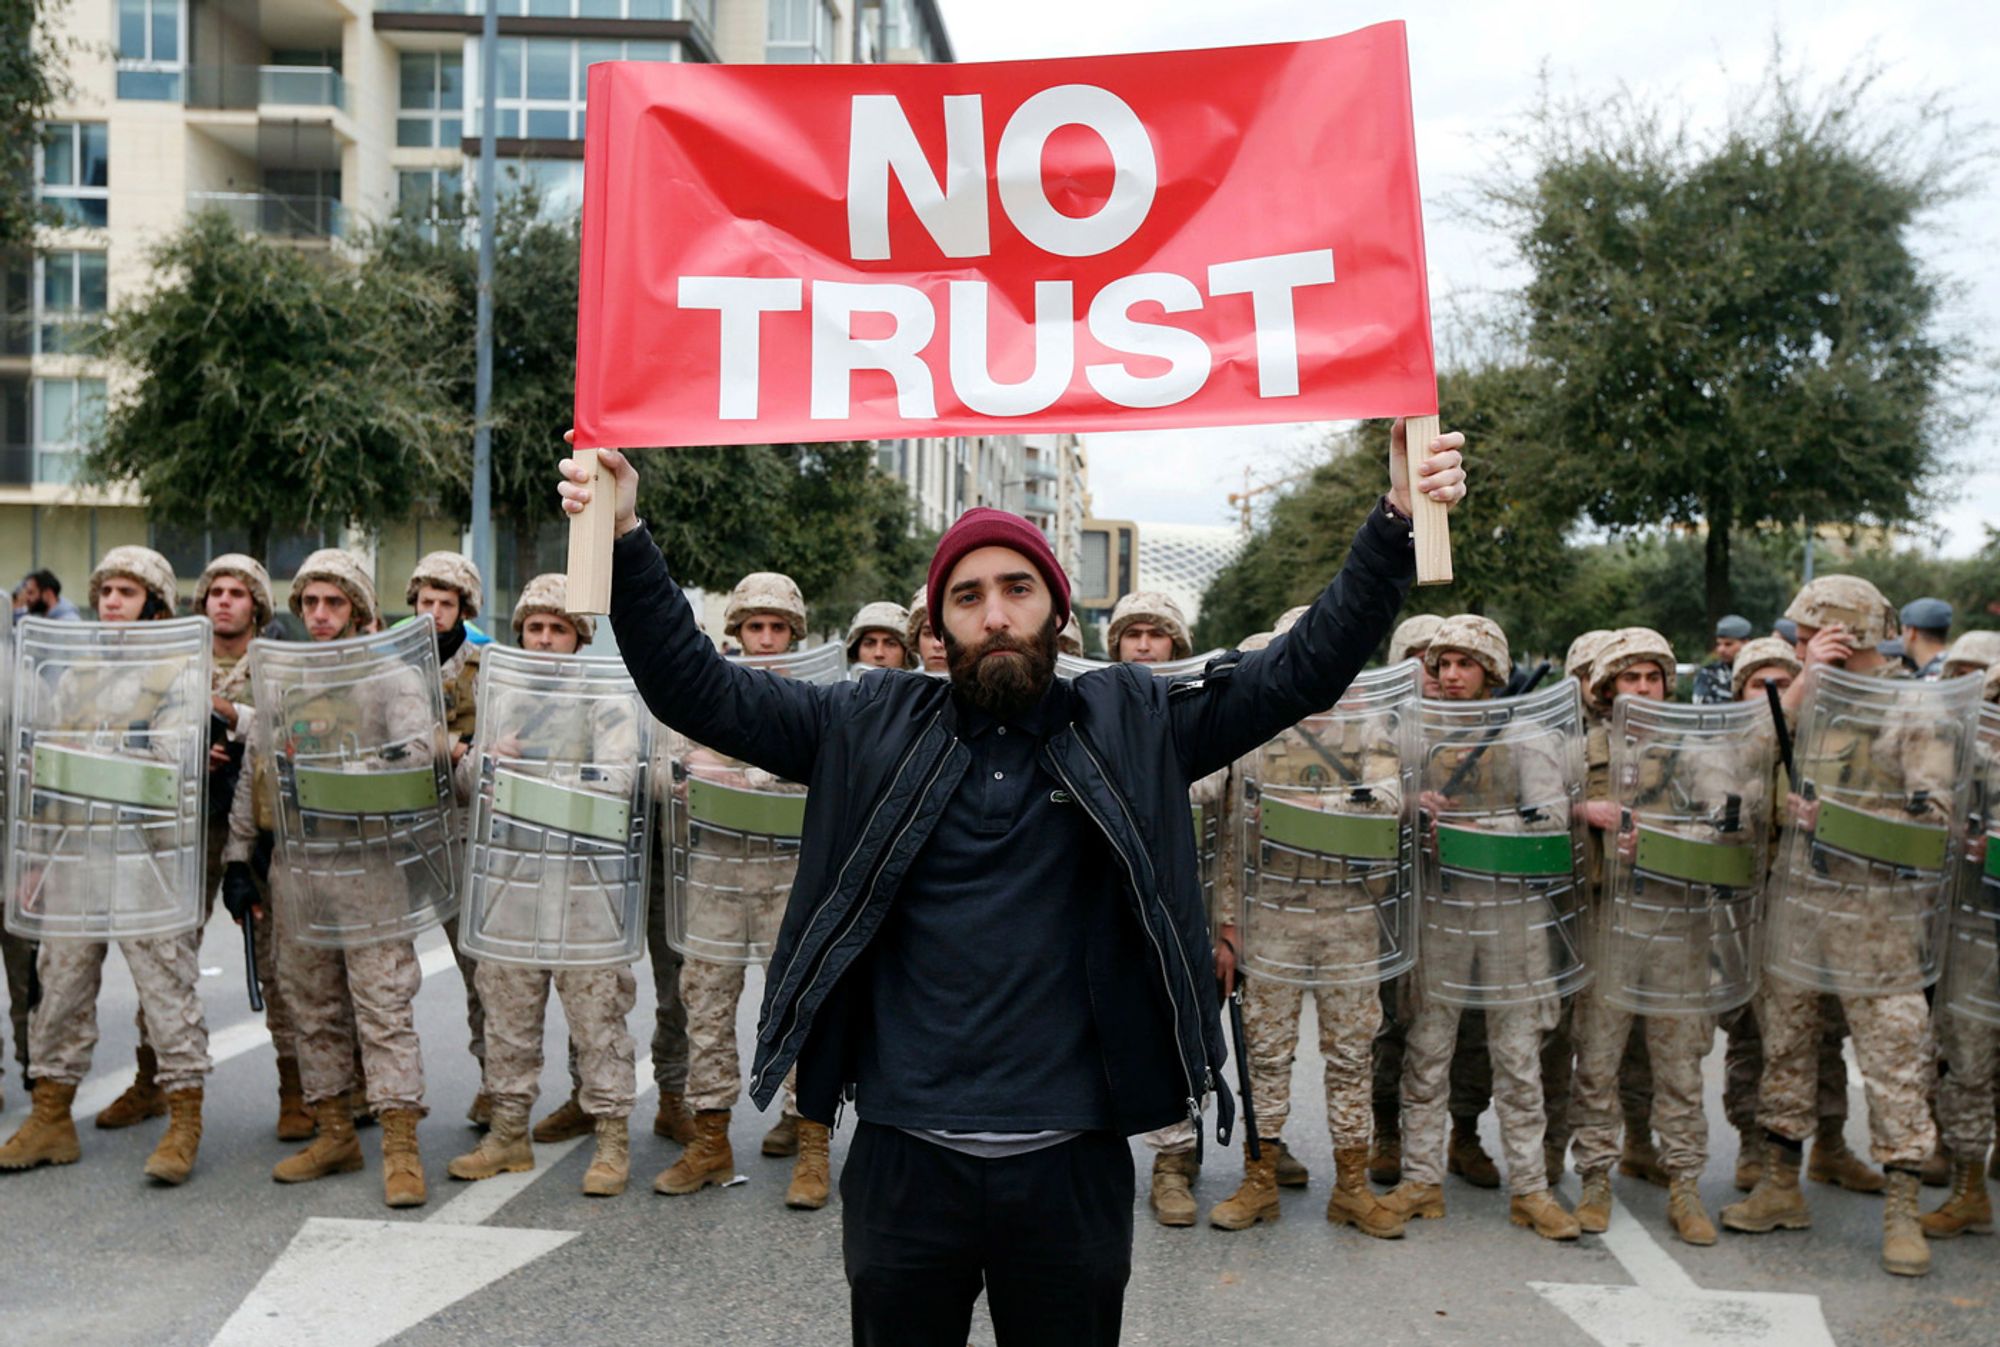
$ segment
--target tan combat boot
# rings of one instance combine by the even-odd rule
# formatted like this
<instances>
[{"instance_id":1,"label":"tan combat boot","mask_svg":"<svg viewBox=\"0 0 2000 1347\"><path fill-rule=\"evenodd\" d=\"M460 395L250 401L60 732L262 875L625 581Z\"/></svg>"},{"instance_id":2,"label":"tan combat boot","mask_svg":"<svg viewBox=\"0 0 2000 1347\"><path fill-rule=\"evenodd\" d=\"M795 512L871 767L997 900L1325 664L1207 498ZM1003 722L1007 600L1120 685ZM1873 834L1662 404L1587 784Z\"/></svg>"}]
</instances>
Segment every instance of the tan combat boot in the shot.
<instances>
[{"instance_id":1,"label":"tan combat boot","mask_svg":"<svg viewBox=\"0 0 2000 1347\"><path fill-rule=\"evenodd\" d=\"M1335 1150L1336 1182L1327 1204L1326 1217L1330 1223L1350 1225L1375 1238L1386 1239L1402 1238L1404 1231L1405 1219L1385 1206L1368 1185L1366 1174L1369 1152L1366 1148L1356 1147Z\"/></svg>"},{"instance_id":2,"label":"tan combat boot","mask_svg":"<svg viewBox=\"0 0 2000 1347\"><path fill-rule=\"evenodd\" d=\"M1233 1231L1246 1229L1260 1223L1278 1221L1282 1215L1276 1182L1276 1144L1274 1140L1260 1140L1260 1158L1250 1158L1248 1141L1245 1145L1245 1173L1238 1191L1211 1208L1210 1223L1214 1228Z\"/></svg>"},{"instance_id":3,"label":"tan combat boot","mask_svg":"<svg viewBox=\"0 0 2000 1347\"><path fill-rule=\"evenodd\" d=\"M1977 1160L1954 1162L1952 1190L1940 1207L1920 1217L1920 1224L1926 1236L1935 1239L1953 1238L1962 1233L1992 1234L1994 1230L1993 1209L1981 1163Z\"/></svg>"},{"instance_id":4,"label":"tan combat boot","mask_svg":"<svg viewBox=\"0 0 2000 1347\"><path fill-rule=\"evenodd\" d=\"M466 1113L466 1121L475 1127L483 1129L492 1127L494 1105L490 1095L486 1090L482 1089L477 1092Z\"/></svg>"},{"instance_id":5,"label":"tan combat boot","mask_svg":"<svg viewBox=\"0 0 2000 1347\"><path fill-rule=\"evenodd\" d=\"M455 1179L473 1181L489 1179L504 1173L523 1172L534 1169L534 1154L527 1132L527 1109L503 1105L493 1109L488 1129L473 1150L450 1161L447 1167L448 1174Z\"/></svg>"},{"instance_id":6,"label":"tan combat boot","mask_svg":"<svg viewBox=\"0 0 2000 1347\"><path fill-rule=\"evenodd\" d=\"M551 1144L591 1134L597 1122L581 1107L577 1094L573 1091L563 1104L534 1125L530 1135L534 1143Z\"/></svg>"},{"instance_id":7,"label":"tan combat boot","mask_svg":"<svg viewBox=\"0 0 2000 1347\"><path fill-rule=\"evenodd\" d=\"M676 1162L657 1177L653 1185L656 1192L668 1195L686 1195L709 1185L722 1185L734 1177L734 1160L728 1134L731 1113L726 1110L702 1110L695 1115L696 1135Z\"/></svg>"},{"instance_id":8,"label":"tan combat boot","mask_svg":"<svg viewBox=\"0 0 2000 1347\"><path fill-rule=\"evenodd\" d=\"M1514 1197L1510 1200L1509 1217L1512 1224L1531 1229L1544 1239L1563 1241L1577 1239L1581 1232L1577 1219L1561 1205L1559 1200L1545 1190Z\"/></svg>"},{"instance_id":9,"label":"tan combat boot","mask_svg":"<svg viewBox=\"0 0 2000 1347\"><path fill-rule=\"evenodd\" d=\"M1477 1120L1453 1117L1447 1154L1447 1172L1460 1177L1477 1188L1494 1189L1500 1185L1500 1175L1494 1162L1484 1150L1478 1133Z\"/></svg>"},{"instance_id":10,"label":"tan combat boot","mask_svg":"<svg viewBox=\"0 0 2000 1347\"><path fill-rule=\"evenodd\" d=\"M798 1153L784 1203L792 1209L816 1210L824 1207L829 1199L830 1179L830 1129L823 1124L801 1119L797 1123Z\"/></svg>"},{"instance_id":11,"label":"tan combat boot","mask_svg":"<svg viewBox=\"0 0 2000 1347\"><path fill-rule=\"evenodd\" d=\"M316 1123L313 1113L306 1105L302 1088L299 1065L296 1057L281 1057L277 1059L279 1111L275 1132L278 1140L288 1142L307 1141L314 1135Z\"/></svg>"},{"instance_id":12,"label":"tan combat boot","mask_svg":"<svg viewBox=\"0 0 2000 1347\"><path fill-rule=\"evenodd\" d=\"M1807 1175L1812 1181L1830 1184L1855 1192L1870 1194L1883 1192L1885 1185L1883 1176L1856 1156L1847 1145L1839 1120L1825 1120L1819 1124L1811 1147Z\"/></svg>"},{"instance_id":13,"label":"tan combat boot","mask_svg":"<svg viewBox=\"0 0 2000 1347\"><path fill-rule=\"evenodd\" d=\"M1387 1187L1393 1187L1401 1182L1402 1161L1401 1142L1398 1116L1377 1113L1374 1138L1369 1163L1369 1177L1373 1183Z\"/></svg>"},{"instance_id":14,"label":"tan combat boot","mask_svg":"<svg viewBox=\"0 0 2000 1347\"><path fill-rule=\"evenodd\" d=\"M1406 1222L1413 1219L1442 1219L1446 1214L1446 1207L1441 1186L1406 1179L1390 1192L1382 1195L1378 1200L1391 1214Z\"/></svg>"},{"instance_id":15,"label":"tan combat boot","mask_svg":"<svg viewBox=\"0 0 2000 1347\"><path fill-rule=\"evenodd\" d=\"M1310 1176L1308 1168L1290 1152L1288 1147L1281 1138L1276 1144L1277 1149L1275 1175L1277 1185L1282 1188L1307 1188Z\"/></svg>"},{"instance_id":16,"label":"tan combat boot","mask_svg":"<svg viewBox=\"0 0 2000 1347\"><path fill-rule=\"evenodd\" d=\"M116 1099L95 1117L95 1126L100 1129L112 1130L127 1128L149 1119L165 1115L167 1111L166 1099L156 1084L157 1058L152 1047L142 1044L137 1049L137 1074L133 1083Z\"/></svg>"},{"instance_id":17,"label":"tan combat boot","mask_svg":"<svg viewBox=\"0 0 2000 1347\"><path fill-rule=\"evenodd\" d=\"M77 1086L40 1078L33 1083L31 1114L0 1151L0 1170L24 1170L51 1164L57 1165L73 1163L80 1158L80 1142L70 1113Z\"/></svg>"},{"instance_id":18,"label":"tan combat boot","mask_svg":"<svg viewBox=\"0 0 2000 1347\"><path fill-rule=\"evenodd\" d=\"M602 1117L594 1120L596 1139L593 1156L582 1182L582 1191L585 1196L612 1197L623 1193L629 1180L629 1124L625 1117Z\"/></svg>"},{"instance_id":19,"label":"tan combat boot","mask_svg":"<svg viewBox=\"0 0 2000 1347\"><path fill-rule=\"evenodd\" d=\"M1941 1143L1935 1146L1920 1168L1921 1182L1923 1186L1943 1188L1951 1183L1951 1163Z\"/></svg>"},{"instance_id":20,"label":"tan combat boot","mask_svg":"<svg viewBox=\"0 0 2000 1347\"><path fill-rule=\"evenodd\" d=\"M1669 1186L1669 1176L1662 1163L1649 1129L1629 1127L1625 1129L1623 1149L1618 1166L1619 1173L1664 1188Z\"/></svg>"},{"instance_id":21,"label":"tan combat boot","mask_svg":"<svg viewBox=\"0 0 2000 1347\"><path fill-rule=\"evenodd\" d=\"M1890 1170L1886 1176L1883 1241L1881 1267L1890 1274L1913 1277L1926 1275L1930 1269L1930 1253L1918 1215L1920 1174L1904 1170Z\"/></svg>"},{"instance_id":22,"label":"tan combat boot","mask_svg":"<svg viewBox=\"0 0 2000 1347\"><path fill-rule=\"evenodd\" d=\"M796 1156L799 1148L798 1118L781 1114L780 1120L767 1131L760 1146L762 1155L775 1158Z\"/></svg>"},{"instance_id":23,"label":"tan combat boot","mask_svg":"<svg viewBox=\"0 0 2000 1347\"><path fill-rule=\"evenodd\" d=\"M395 1208L423 1206L427 1201L427 1185L422 1167L417 1135L419 1112L413 1109L383 1109L377 1116L383 1130L382 1145L384 1195L385 1205ZM525 1113L517 1121L525 1134Z\"/></svg>"},{"instance_id":24,"label":"tan combat boot","mask_svg":"<svg viewBox=\"0 0 2000 1347\"><path fill-rule=\"evenodd\" d=\"M1191 1227L1196 1222L1197 1206L1191 1191L1192 1181L1198 1176L1199 1168L1192 1151L1172 1153L1155 1154L1151 1180L1150 1204L1159 1225L1178 1228Z\"/></svg>"},{"instance_id":25,"label":"tan combat boot","mask_svg":"<svg viewBox=\"0 0 2000 1347\"><path fill-rule=\"evenodd\" d=\"M1753 1130L1739 1131L1739 1154L1734 1173L1734 1184L1738 1191L1747 1193L1755 1189L1762 1172L1766 1145L1761 1131Z\"/></svg>"},{"instance_id":26,"label":"tan combat boot","mask_svg":"<svg viewBox=\"0 0 2000 1347\"><path fill-rule=\"evenodd\" d=\"M1811 1226L1811 1215L1799 1185L1799 1154L1767 1140L1763 1168L1758 1182L1748 1197L1721 1209L1722 1225L1732 1230L1749 1233L1766 1233L1780 1229L1805 1229Z\"/></svg>"},{"instance_id":27,"label":"tan combat boot","mask_svg":"<svg viewBox=\"0 0 2000 1347\"><path fill-rule=\"evenodd\" d=\"M317 1134L308 1146L276 1165L272 1172L273 1180L283 1183L297 1183L317 1180L333 1174L352 1172L362 1168L363 1160L346 1096L335 1096L317 1104Z\"/></svg>"},{"instance_id":28,"label":"tan combat boot","mask_svg":"<svg viewBox=\"0 0 2000 1347\"><path fill-rule=\"evenodd\" d=\"M1685 1175L1671 1178L1668 1215L1670 1224L1680 1238L1689 1245L1705 1247L1717 1243L1717 1231L1706 1211L1698 1190L1697 1176Z\"/></svg>"},{"instance_id":29,"label":"tan combat boot","mask_svg":"<svg viewBox=\"0 0 2000 1347\"><path fill-rule=\"evenodd\" d=\"M165 1097L170 1115L170 1124L143 1168L146 1176L162 1184L177 1186L185 1182L194 1167L202 1133L203 1088L197 1086L168 1092Z\"/></svg>"},{"instance_id":30,"label":"tan combat boot","mask_svg":"<svg viewBox=\"0 0 2000 1347\"><path fill-rule=\"evenodd\" d=\"M1581 1191L1574 1215L1582 1232L1595 1234L1605 1233L1609 1226L1613 1198L1610 1170L1606 1166L1581 1175Z\"/></svg>"},{"instance_id":31,"label":"tan combat boot","mask_svg":"<svg viewBox=\"0 0 2000 1347\"><path fill-rule=\"evenodd\" d=\"M685 1146L694 1140L696 1132L694 1116L688 1107L683 1093L662 1091L653 1126L654 1134Z\"/></svg>"},{"instance_id":32,"label":"tan combat boot","mask_svg":"<svg viewBox=\"0 0 2000 1347\"><path fill-rule=\"evenodd\" d=\"M379 1121L367 1100L365 1080L363 1075L364 1083L356 1086L344 1096L344 1102L349 1111L351 1121L356 1128L373 1126Z\"/></svg>"}]
</instances>

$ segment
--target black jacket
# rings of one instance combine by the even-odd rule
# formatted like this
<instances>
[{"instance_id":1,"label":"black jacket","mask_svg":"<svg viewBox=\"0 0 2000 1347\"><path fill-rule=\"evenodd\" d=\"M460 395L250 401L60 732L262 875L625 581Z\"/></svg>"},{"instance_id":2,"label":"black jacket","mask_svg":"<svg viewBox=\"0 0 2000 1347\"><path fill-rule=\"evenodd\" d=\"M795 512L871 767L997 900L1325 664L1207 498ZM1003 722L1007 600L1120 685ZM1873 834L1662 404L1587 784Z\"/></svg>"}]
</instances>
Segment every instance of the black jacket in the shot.
<instances>
[{"instance_id":1,"label":"black jacket","mask_svg":"<svg viewBox=\"0 0 2000 1347\"><path fill-rule=\"evenodd\" d=\"M1085 965L1119 1126L1127 1135L1193 1117L1210 1091L1218 1092L1218 1140L1227 1146L1235 1106L1217 1080L1226 1055L1187 801L1189 785L1334 702L1387 634L1414 575L1409 527L1377 508L1358 532L1344 568L1290 632L1257 653L1227 652L1198 675L1162 680L1135 666L1118 665L1062 684L1064 728L1046 742L1042 762L1083 804L1112 847L1126 900L1089 940ZM871 939L966 767L968 752L956 739L956 704L947 681L899 671L872 672L859 681L822 687L740 667L721 657L702 632L651 537L642 527L615 544L611 617L622 654L641 694L657 718L694 741L810 787L796 877L768 971L750 1086L751 1099L765 1108L796 1060L800 1113L830 1122L851 1080L854 980L844 978Z\"/></svg>"}]
</instances>

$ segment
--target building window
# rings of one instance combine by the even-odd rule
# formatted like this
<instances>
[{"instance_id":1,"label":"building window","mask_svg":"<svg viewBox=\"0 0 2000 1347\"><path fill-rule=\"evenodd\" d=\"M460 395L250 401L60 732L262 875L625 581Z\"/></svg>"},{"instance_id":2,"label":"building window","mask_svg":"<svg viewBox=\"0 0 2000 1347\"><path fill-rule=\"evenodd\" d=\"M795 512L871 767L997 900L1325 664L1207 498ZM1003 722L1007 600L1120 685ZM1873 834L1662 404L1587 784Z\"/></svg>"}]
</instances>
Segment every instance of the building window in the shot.
<instances>
[{"instance_id":1,"label":"building window","mask_svg":"<svg viewBox=\"0 0 2000 1347\"><path fill-rule=\"evenodd\" d=\"M769 0L766 59L769 63L828 63L834 60L835 17L825 0Z\"/></svg>"},{"instance_id":2,"label":"building window","mask_svg":"<svg viewBox=\"0 0 2000 1347\"><path fill-rule=\"evenodd\" d=\"M403 53L400 58L400 89L396 144L400 147L456 148L462 139L463 65L461 56L435 53Z\"/></svg>"},{"instance_id":3,"label":"building window","mask_svg":"<svg viewBox=\"0 0 2000 1347\"><path fill-rule=\"evenodd\" d=\"M0 251L0 357L24 357L33 354L34 304L35 281L33 256L25 249Z\"/></svg>"},{"instance_id":4,"label":"building window","mask_svg":"<svg viewBox=\"0 0 2000 1347\"><path fill-rule=\"evenodd\" d=\"M70 353L85 349L107 309L106 254L100 251L51 251L41 259L40 317L37 326L38 352L47 354Z\"/></svg>"},{"instance_id":5,"label":"building window","mask_svg":"<svg viewBox=\"0 0 2000 1347\"><path fill-rule=\"evenodd\" d=\"M399 213L404 219L418 223L422 236L428 239L436 239L440 224L455 225L464 221L467 215L461 173L456 169L435 168L398 171Z\"/></svg>"},{"instance_id":6,"label":"building window","mask_svg":"<svg viewBox=\"0 0 2000 1347\"><path fill-rule=\"evenodd\" d=\"M117 0L118 33L116 91L119 99L162 101L181 100L185 10L181 0Z\"/></svg>"},{"instance_id":7,"label":"building window","mask_svg":"<svg viewBox=\"0 0 2000 1347\"><path fill-rule=\"evenodd\" d=\"M579 140L584 136L585 97L588 67L599 62L625 60L676 61L680 55L679 44L671 41L627 41L502 38L496 53L496 134L502 139Z\"/></svg>"},{"instance_id":8,"label":"building window","mask_svg":"<svg viewBox=\"0 0 2000 1347\"><path fill-rule=\"evenodd\" d=\"M40 178L40 196L66 224L103 228L108 222L108 134L105 122L81 122L77 123L50 123L44 126Z\"/></svg>"},{"instance_id":9,"label":"building window","mask_svg":"<svg viewBox=\"0 0 2000 1347\"><path fill-rule=\"evenodd\" d=\"M29 380L24 376L0 375L0 485L27 485L32 482L31 389Z\"/></svg>"},{"instance_id":10,"label":"building window","mask_svg":"<svg viewBox=\"0 0 2000 1347\"><path fill-rule=\"evenodd\" d=\"M93 378L44 378L35 380L35 448L34 479L40 483L70 483L79 478L84 448L94 442L102 427L105 397L105 380Z\"/></svg>"}]
</instances>

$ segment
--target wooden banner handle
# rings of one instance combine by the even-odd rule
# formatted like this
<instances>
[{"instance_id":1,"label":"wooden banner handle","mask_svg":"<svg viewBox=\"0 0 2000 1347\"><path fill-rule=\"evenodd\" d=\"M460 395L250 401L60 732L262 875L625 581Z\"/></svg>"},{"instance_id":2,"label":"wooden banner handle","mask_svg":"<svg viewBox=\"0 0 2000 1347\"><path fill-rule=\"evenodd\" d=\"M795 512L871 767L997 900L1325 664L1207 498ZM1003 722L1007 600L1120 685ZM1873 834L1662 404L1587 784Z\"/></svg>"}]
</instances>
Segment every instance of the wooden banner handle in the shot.
<instances>
[{"instance_id":1,"label":"wooden banner handle","mask_svg":"<svg viewBox=\"0 0 2000 1347\"><path fill-rule=\"evenodd\" d=\"M616 519L616 486L612 475L600 464L596 448L574 448L571 459L590 470L591 500L571 520L567 574L566 601L570 611L590 615L608 615L612 574L612 552Z\"/></svg>"},{"instance_id":2,"label":"wooden banner handle","mask_svg":"<svg viewBox=\"0 0 2000 1347\"><path fill-rule=\"evenodd\" d=\"M1429 445L1440 433L1440 417L1434 415L1405 417L1406 449L1418 586L1451 584L1453 577L1447 508L1416 489L1419 471Z\"/></svg>"}]
</instances>

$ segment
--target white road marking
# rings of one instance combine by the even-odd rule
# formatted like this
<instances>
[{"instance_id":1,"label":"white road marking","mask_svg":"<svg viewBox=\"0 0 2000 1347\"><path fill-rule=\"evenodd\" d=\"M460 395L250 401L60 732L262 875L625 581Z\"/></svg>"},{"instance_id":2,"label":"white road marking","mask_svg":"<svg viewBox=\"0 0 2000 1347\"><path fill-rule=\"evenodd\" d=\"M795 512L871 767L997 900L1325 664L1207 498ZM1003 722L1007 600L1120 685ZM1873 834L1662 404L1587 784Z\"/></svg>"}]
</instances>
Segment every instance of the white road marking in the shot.
<instances>
[{"instance_id":1,"label":"white road marking","mask_svg":"<svg viewBox=\"0 0 2000 1347\"><path fill-rule=\"evenodd\" d=\"M1610 1226L1600 1239L1637 1285L1529 1283L1532 1289L1556 1306L1603 1347L1835 1347L1816 1296L1787 1293L1704 1291L1631 1213L1614 1199Z\"/></svg>"}]
</instances>

